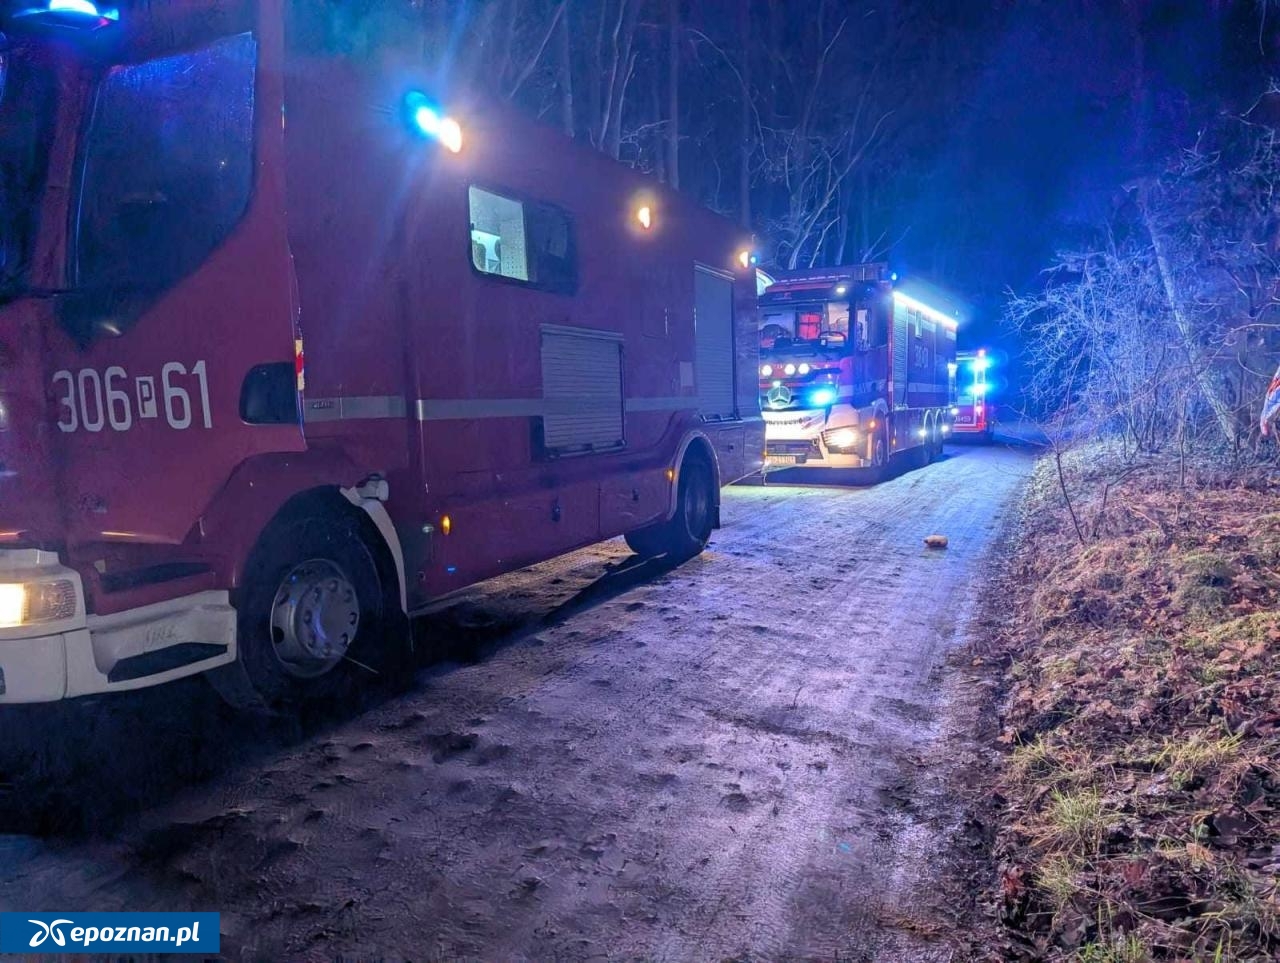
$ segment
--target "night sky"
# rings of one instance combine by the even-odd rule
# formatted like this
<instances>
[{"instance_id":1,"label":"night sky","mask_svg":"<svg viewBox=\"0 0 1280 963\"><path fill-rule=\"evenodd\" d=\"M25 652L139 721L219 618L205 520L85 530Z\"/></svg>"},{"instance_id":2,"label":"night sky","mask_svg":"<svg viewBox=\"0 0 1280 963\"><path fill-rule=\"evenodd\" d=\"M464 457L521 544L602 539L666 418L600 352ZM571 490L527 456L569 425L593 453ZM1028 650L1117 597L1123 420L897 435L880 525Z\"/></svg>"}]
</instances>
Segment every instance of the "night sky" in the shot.
<instances>
[{"instance_id":1,"label":"night sky","mask_svg":"<svg viewBox=\"0 0 1280 963\"><path fill-rule=\"evenodd\" d=\"M901 207L910 229L894 256L901 270L947 279L974 302L974 319L961 334L974 344L999 336L999 314L1005 289L1029 290L1055 251L1081 242L1103 218L1125 180L1157 168L1171 153L1192 142L1199 124L1216 111L1248 109L1265 90L1280 43L1280 4L1267 11L1254 1L1224 2L1205 0L1020 0L1001 4L969 26L981 59L955 117L939 118L936 151L923 159L924 179L897 187L910 200Z\"/></svg>"}]
</instances>

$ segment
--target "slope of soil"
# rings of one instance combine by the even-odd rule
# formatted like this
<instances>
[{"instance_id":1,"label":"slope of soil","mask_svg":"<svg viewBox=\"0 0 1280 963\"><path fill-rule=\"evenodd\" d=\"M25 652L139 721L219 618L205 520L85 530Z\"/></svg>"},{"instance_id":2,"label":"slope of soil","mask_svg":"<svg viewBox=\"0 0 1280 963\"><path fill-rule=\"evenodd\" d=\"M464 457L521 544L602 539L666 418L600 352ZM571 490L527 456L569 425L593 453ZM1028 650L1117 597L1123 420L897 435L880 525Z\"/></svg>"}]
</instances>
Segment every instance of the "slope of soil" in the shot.
<instances>
[{"instance_id":1,"label":"slope of soil","mask_svg":"<svg viewBox=\"0 0 1280 963\"><path fill-rule=\"evenodd\" d=\"M1069 484L1083 544L1064 502L1051 458L1039 464L1027 503L1024 536L1000 587L1008 613L992 652L1007 657L1010 694L1000 740L1010 749L999 782L1004 801L997 851L1002 863L996 900L1011 937L1009 955L1031 959L1104 961L1189 960L1274 960L1280 957L1280 580L1280 486L1268 478L1192 472L1184 478L1177 463L1129 466L1095 449L1067 464Z\"/></svg>"}]
</instances>

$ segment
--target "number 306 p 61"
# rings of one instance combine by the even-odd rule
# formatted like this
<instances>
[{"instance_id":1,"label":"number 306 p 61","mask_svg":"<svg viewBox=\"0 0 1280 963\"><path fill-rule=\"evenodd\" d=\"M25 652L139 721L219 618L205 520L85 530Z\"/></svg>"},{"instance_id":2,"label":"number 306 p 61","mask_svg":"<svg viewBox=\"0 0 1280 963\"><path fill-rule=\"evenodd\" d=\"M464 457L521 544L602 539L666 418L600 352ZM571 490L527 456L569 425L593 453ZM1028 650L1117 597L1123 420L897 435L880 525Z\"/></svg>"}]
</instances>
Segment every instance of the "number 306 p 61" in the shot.
<instances>
[{"instance_id":1,"label":"number 306 p 61","mask_svg":"<svg viewBox=\"0 0 1280 963\"><path fill-rule=\"evenodd\" d=\"M110 366L103 372L90 368L56 371L52 380L59 408L58 428L65 433L80 431L101 432L107 427L115 431L128 431L139 421L163 417L171 428L182 430L190 428L194 422L206 429L212 428L206 365L201 359L189 369L180 362L169 362L163 365L158 379L152 375L131 377L121 366Z\"/></svg>"}]
</instances>

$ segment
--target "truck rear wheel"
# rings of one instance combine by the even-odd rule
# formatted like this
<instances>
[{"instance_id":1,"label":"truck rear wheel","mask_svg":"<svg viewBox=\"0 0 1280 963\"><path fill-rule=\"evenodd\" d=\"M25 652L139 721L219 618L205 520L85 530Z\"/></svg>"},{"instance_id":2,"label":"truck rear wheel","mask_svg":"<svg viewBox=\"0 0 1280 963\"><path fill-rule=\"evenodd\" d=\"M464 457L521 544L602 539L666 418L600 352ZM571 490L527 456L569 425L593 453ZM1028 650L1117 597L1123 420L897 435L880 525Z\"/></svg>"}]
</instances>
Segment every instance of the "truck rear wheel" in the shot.
<instances>
[{"instance_id":1,"label":"truck rear wheel","mask_svg":"<svg viewBox=\"0 0 1280 963\"><path fill-rule=\"evenodd\" d=\"M238 603L238 663L210 681L236 706L288 710L306 702L332 700L351 694L355 684L370 683L391 665L403 620L394 586L390 587L364 520L353 511L339 510L276 522L263 535L246 568L243 586Z\"/></svg>"},{"instance_id":2,"label":"truck rear wheel","mask_svg":"<svg viewBox=\"0 0 1280 963\"><path fill-rule=\"evenodd\" d=\"M646 559L664 555L680 561L696 556L705 549L714 525L715 513L715 479L710 465L705 457L696 454L687 456L680 470L676 509L673 517L662 523L625 535L626 544L637 554Z\"/></svg>"}]
</instances>

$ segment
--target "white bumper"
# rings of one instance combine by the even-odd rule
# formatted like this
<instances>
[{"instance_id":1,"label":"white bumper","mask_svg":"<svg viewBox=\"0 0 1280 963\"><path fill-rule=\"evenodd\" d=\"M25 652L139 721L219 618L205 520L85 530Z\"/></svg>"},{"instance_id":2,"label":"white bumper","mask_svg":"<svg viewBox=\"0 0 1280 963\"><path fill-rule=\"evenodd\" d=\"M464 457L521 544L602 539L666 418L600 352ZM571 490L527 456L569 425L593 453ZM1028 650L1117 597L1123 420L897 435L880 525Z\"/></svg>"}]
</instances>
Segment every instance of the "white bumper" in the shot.
<instances>
[{"instance_id":1,"label":"white bumper","mask_svg":"<svg viewBox=\"0 0 1280 963\"><path fill-rule=\"evenodd\" d=\"M843 468L863 467L866 463L860 445L857 453L846 451L832 451L824 442L824 433L846 428L857 429L862 419L858 410L848 405L837 405L829 410L763 412L766 428L766 468L781 468L793 466Z\"/></svg>"},{"instance_id":2,"label":"white bumper","mask_svg":"<svg viewBox=\"0 0 1280 963\"><path fill-rule=\"evenodd\" d=\"M76 592L75 613L56 622L0 628L0 704L33 703L145 687L205 671L235 661L236 614L225 591L207 591L108 616L86 616L82 583L78 574L60 565L50 552L0 552L0 582L55 579L73 581Z\"/></svg>"}]
</instances>

